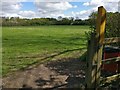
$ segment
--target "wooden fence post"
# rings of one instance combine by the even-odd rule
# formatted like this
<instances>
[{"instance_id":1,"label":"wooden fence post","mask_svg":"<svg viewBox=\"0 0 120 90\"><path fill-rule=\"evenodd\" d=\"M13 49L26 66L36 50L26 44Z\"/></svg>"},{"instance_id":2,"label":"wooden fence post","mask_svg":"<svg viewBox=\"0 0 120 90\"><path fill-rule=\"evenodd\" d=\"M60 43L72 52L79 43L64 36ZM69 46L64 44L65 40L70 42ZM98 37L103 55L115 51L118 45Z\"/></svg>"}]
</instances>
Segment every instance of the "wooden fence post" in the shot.
<instances>
[{"instance_id":1,"label":"wooden fence post","mask_svg":"<svg viewBox=\"0 0 120 90\"><path fill-rule=\"evenodd\" d=\"M102 55L103 51L101 50L103 50L104 36L105 31L106 17L106 11L103 6L99 6L101 7L98 7L98 14L97 18L97 22L96 26L97 24L96 31L96 38L98 43L97 44L97 53L98 51L97 58L97 65L96 78L96 86L99 86L100 82L100 78L101 66Z\"/></svg>"},{"instance_id":2,"label":"wooden fence post","mask_svg":"<svg viewBox=\"0 0 120 90\"><path fill-rule=\"evenodd\" d=\"M86 71L86 79L85 77L86 84L86 88L95 88L96 84L96 68L97 64L96 63L97 57L96 46L96 42L95 33L92 33L91 36L90 40L88 42L87 55L87 57L86 64L87 62L86 66L87 64Z\"/></svg>"},{"instance_id":3,"label":"wooden fence post","mask_svg":"<svg viewBox=\"0 0 120 90\"><path fill-rule=\"evenodd\" d=\"M86 82L86 87L89 88L97 88L99 86L100 82L100 73L101 69L100 69L101 67L102 53L104 38L105 27L106 21L106 11L103 6L99 7L98 6L98 11L97 22L96 33L92 33L91 36L90 40L88 42L87 55L87 59L86 63L87 61L86 76L85 80Z\"/></svg>"}]
</instances>

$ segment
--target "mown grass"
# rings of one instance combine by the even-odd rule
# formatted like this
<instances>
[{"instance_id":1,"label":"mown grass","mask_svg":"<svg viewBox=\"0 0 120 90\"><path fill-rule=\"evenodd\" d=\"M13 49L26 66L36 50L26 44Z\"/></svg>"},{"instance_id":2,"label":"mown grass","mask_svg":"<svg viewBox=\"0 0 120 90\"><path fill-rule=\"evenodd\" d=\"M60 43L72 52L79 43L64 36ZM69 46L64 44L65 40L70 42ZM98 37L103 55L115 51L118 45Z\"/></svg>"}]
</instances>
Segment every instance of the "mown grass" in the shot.
<instances>
[{"instance_id":1,"label":"mown grass","mask_svg":"<svg viewBox=\"0 0 120 90\"><path fill-rule=\"evenodd\" d=\"M89 30L89 27L87 26L40 26L38 27L2 27L2 72L3 76L9 73L9 72L24 68L31 65L32 64L44 61L49 58L49 60L53 60L50 57L54 58L52 57L59 56L61 53L62 55L61 57L67 57L70 55L75 55L70 53L73 51L75 51L80 49L81 48L86 48L86 41L85 32ZM65 52L69 52L70 51L71 51L69 54ZM59 58L61 58L60 57L56 57Z\"/></svg>"}]
</instances>

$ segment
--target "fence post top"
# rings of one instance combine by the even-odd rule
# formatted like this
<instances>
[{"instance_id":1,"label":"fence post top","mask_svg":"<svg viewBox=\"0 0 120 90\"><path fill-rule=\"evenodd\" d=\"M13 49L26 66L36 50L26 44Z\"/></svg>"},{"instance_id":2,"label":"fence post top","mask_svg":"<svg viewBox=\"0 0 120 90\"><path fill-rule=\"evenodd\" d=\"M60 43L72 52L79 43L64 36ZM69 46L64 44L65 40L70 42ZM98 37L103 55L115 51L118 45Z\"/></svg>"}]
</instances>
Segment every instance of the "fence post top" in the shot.
<instances>
[{"instance_id":1,"label":"fence post top","mask_svg":"<svg viewBox=\"0 0 120 90\"><path fill-rule=\"evenodd\" d=\"M105 8L103 6L99 6L98 8Z\"/></svg>"},{"instance_id":2,"label":"fence post top","mask_svg":"<svg viewBox=\"0 0 120 90\"><path fill-rule=\"evenodd\" d=\"M105 12L106 12L106 10L103 6L99 6L98 9L98 11L101 10Z\"/></svg>"}]
</instances>

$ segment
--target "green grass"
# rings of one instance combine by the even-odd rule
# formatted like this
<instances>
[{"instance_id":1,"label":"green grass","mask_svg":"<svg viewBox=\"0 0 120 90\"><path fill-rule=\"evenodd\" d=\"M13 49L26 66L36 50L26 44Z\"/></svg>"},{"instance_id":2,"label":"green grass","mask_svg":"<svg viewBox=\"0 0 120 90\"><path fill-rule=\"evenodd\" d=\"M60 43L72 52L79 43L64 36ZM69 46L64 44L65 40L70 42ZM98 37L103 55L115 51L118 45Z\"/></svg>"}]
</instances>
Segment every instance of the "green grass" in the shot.
<instances>
[{"instance_id":1,"label":"green grass","mask_svg":"<svg viewBox=\"0 0 120 90\"><path fill-rule=\"evenodd\" d=\"M38 27L2 27L2 70L3 76L7 74L12 71L18 70L26 67L37 62L42 62L46 59L52 60L53 56L52 58L48 57L52 55L57 57L58 56L62 53L61 57L67 57L71 54L65 53L67 52L76 50L80 48L86 48L86 42L85 31L88 31L90 27L86 26L40 26ZM48 58L46 58L47 56Z\"/></svg>"}]
</instances>

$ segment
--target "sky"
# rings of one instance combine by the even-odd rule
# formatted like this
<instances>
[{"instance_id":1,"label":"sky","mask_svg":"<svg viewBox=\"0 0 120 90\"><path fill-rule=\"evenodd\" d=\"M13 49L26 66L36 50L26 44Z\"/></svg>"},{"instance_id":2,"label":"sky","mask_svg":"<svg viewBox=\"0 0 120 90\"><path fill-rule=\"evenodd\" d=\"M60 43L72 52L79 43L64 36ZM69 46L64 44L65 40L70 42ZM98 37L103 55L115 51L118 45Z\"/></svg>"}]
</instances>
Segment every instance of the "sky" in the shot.
<instances>
[{"instance_id":1,"label":"sky","mask_svg":"<svg viewBox=\"0 0 120 90\"><path fill-rule=\"evenodd\" d=\"M49 17L56 18L60 16L65 17L72 17L77 18L75 17L82 19L87 19L92 12L97 10L99 6L104 6L107 11L110 12L114 12L118 11L118 9L120 2L118 5L119 0L10 0L12 1L5 0L1 0L0 3L1 8L0 12L0 16L5 17L13 17L28 18L32 18Z\"/></svg>"}]
</instances>

